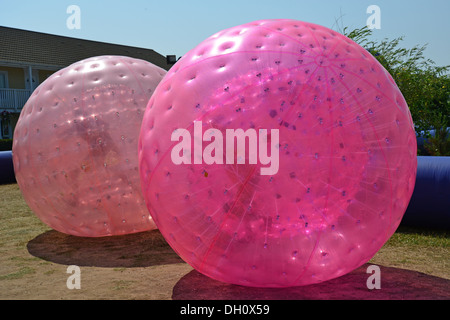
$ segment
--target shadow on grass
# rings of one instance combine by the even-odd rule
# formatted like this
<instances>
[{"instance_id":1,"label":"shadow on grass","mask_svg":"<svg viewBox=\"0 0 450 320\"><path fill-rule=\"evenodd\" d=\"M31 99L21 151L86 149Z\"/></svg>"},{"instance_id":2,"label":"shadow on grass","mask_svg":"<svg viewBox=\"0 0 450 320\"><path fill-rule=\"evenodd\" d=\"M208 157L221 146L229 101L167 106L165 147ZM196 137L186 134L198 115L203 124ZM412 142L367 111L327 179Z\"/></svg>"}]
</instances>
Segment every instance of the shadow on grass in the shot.
<instances>
[{"instance_id":1,"label":"shadow on grass","mask_svg":"<svg viewBox=\"0 0 450 320\"><path fill-rule=\"evenodd\" d=\"M178 281L173 290L172 299L177 300L446 300L450 299L450 280L440 278L413 271L396 268L380 266L381 289L368 290L366 282L371 275L365 272L370 264L366 264L361 267L341 277L317 284L299 287L281 288L260 288L246 287L223 283L209 278L194 270L190 272Z\"/></svg>"},{"instance_id":2,"label":"shadow on grass","mask_svg":"<svg viewBox=\"0 0 450 320\"><path fill-rule=\"evenodd\" d=\"M183 263L182 259L173 251L164 239L159 231L155 230L133 234L118 236L96 238L84 237L77 237L61 233L54 230L50 230L40 235L28 242L27 247L30 254L45 260L60 264L69 265L104 267L144 267L176 263Z\"/></svg>"}]
</instances>

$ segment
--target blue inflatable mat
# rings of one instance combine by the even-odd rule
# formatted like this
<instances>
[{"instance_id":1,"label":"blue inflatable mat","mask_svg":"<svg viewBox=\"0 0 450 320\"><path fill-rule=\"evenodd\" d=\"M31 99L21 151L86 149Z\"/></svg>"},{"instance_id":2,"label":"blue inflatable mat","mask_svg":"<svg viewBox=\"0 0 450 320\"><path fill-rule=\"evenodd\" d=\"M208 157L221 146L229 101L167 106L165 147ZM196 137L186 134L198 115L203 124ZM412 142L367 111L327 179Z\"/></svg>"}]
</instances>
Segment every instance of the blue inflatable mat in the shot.
<instances>
[{"instance_id":1,"label":"blue inflatable mat","mask_svg":"<svg viewBox=\"0 0 450 320\"><path fill-rule=\"evenodd\" d=\"M403 225L422 227L432 227L450 229L450 157L418 156L418 162L417 175L415 187L411 200L402 221Z\"/></svg>"},{"instance_id":2,"label":"blue inflatable mat","mask_svg":"<svg viewBox=\"0 0 450 320\"><path fill-rule=\"evenodd\" d=\"M12 157L12 151L0 151L0 184L16 183L14 172Z\"/></svg>"}]
</instances>

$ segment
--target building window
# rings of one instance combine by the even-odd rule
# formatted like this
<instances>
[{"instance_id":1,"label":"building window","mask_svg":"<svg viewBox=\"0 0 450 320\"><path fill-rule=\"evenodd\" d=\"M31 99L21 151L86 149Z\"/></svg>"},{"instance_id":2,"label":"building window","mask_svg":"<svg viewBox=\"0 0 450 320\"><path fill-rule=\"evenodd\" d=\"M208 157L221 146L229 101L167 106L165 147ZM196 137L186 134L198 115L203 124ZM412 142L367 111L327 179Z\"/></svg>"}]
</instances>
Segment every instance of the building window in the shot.
<instances>
[{"instance_id":1,"label":"building window","mask_svg":"<svg viewBox=\"0 0 450 320\"><path fill-rule=\"evenodd\" d=\"M7 88L9 87L8 80L8 72L6 71L0 71L0 88Z\"/></svg>"}]
</instances>

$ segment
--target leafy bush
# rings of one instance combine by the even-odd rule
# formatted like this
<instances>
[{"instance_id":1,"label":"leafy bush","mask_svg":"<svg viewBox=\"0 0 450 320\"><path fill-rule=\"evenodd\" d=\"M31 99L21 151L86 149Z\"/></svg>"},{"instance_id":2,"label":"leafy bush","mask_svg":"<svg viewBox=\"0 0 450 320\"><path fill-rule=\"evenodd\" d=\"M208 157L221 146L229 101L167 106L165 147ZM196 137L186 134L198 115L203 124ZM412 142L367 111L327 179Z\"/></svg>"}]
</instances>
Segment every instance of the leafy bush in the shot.
<instances>
[{"instance_id":1,"label":"leafy bush","mask_svg":"<svg viewBox=\"0 0 450 320\"><path fill-rule=\"evenodd\" d=\"M416 131L426 139L425 148L429 155L442 156L450 156L450 134L449 130L450 124L450 66L439 67L431 60L425 58L424 53L426 46L415 46L410 49L400 47L403 36L392 40L386 39L379 41L371 40L372 30L365 27L349 31L344 27L343 33L366 49L379 61L392 76L403 95L409 107L414 123ZM435 130L435 136L428 135L429 130Z\"/></svg>"}]
</instances>

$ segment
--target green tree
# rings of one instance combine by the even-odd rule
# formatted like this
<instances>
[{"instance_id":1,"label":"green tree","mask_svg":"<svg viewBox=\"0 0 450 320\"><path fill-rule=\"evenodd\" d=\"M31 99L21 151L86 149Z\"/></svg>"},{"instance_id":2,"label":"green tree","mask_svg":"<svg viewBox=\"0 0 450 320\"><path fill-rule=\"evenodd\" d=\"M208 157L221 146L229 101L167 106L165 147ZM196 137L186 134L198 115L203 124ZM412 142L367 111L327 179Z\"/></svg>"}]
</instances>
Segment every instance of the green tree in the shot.
<instances>
[{"instance_id":1,"label":"green tree","mask_svg":"<svg viewBox=\"0 0 450 320\"><path fill-rule=\"evenodd\" d=\"M425 146L426 152L431 155L442 156L450 156L450 134L449 130L450 124L450 78L449 74L450 66L439 67L431 60L425 58L424 53L426 45L418 46L408 49L401 46L403 36L392 40L386 39L379 41L371 40L372 30L365 27L349 31L346 27L342 33L359 44L372 54L385 68L392 76L402 93L409 107L418 135L424 135L428 140ZM431 136L428 130L434 130L435 134Z\"/></svg>"}]
</instances>

